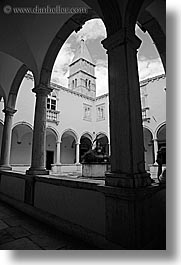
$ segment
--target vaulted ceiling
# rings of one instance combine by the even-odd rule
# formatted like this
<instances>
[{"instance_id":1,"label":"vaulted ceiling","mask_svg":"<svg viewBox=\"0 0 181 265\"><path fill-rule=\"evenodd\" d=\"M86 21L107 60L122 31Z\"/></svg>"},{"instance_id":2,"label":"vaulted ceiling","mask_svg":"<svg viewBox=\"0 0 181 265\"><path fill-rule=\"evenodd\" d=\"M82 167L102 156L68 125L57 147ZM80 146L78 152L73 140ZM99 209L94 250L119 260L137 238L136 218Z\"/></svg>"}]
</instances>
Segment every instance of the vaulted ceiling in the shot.
<instances>
[{"instance_id":1,"label":"vaulted ceiling","mask_svg":"<svg viewBox=\"0 0 181 265\"><path fill-rule=\"evenodd\" d=\"M0 98L3 97L6 105L10 100L9 98L12 93L17 94L19 85L27 70L31 70L35 79L35 85L41 82L47 84L50 80L51 72L57 55L61 47L69 36L74 30L78 31L85 22L92 18L98 17L102 18L106 28L108 36L116 32L123 27L135 28L135 23L138 21L142 30L147 30L153 39L157 47L163 62L165 65L165 37L166 33L165 24L165 0L110 0L48 0L44 1L40 0L16 0L18 1L9 0L8 2L4 0L0 2L0 34L1 38L0 47ZM87 13L83 14L44 14L16 13L15 8L39 8L37 7L54 7L58 6L63 7L83 7L87 9Z\"/></svg>"}]
</instances>

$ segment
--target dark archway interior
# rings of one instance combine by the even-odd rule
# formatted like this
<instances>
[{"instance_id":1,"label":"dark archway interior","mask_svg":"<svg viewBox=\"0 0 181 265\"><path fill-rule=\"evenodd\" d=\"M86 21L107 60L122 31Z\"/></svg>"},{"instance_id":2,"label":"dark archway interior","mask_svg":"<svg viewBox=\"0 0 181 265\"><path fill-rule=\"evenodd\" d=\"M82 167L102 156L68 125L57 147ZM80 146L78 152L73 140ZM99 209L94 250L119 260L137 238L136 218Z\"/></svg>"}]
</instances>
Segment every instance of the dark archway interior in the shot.
<instances>
[{"instance_id":1,"label":"dark archway interior","mask_svg":"<svg viewBox=\"0 0 181 265\"><path fill-rule=\"evenodd\" d=\"M163 164L166 164L166 125L164 125L158 130L157 134L158 146L158 150L162 152L162 160Z\"/></svg>"},{"instance_id":2,"label":"dark archway interior","mask_svg":"<svg viewBox=\"0 0 181 265\"><path fill-rule=\"evenodd\" d=\"M82 136L80 140L80 163L82 160L82 158L85 153L90 150L92 146L92 142L91 141L88 137L84 136Z\"/></svg>"}]
</instances>

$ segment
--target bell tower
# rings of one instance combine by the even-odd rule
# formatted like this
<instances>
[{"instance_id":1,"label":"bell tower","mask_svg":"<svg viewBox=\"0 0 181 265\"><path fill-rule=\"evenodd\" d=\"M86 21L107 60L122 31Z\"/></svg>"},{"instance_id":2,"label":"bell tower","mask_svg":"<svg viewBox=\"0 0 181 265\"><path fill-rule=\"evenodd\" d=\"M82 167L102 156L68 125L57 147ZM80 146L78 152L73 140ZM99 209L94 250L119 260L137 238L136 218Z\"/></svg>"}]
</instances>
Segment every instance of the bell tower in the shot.
<instances>
[{"instance_id":1,"label":"bell tower","mask_svg":"<svg viewBox=\"0 0 181 265\"><path fill-rule=\"evenodd\" d=\"M95 98L96 96L96 84L95 69L95 65L92 59L89 51L84 39L82 37L79 46L76 51L75 55L69 67L68 87L73 90L80 93L90 97Z\"/></svg>"}]
</instances>

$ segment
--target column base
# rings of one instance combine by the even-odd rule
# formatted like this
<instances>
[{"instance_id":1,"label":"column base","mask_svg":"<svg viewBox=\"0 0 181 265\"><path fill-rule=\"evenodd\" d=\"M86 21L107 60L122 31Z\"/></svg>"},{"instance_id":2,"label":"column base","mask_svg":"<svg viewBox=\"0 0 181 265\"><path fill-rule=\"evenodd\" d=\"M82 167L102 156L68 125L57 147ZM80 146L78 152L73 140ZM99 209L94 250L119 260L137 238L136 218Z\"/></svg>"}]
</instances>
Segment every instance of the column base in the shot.
<instances>
[{"instance_id":1,"label":"column base","mask_svg":"<svg viewBox=\"0 0 181 265\"><path fill-rule=\"evenodd\" d=\"M0 170L12 170L12 167L7 165L0 165Z\"/></svg>"},{"instance_id":2,"label":"column base","mask_svg":"<svg viewBox=\"0 0 181 265\"><path fill-rule=\"evenodd\" d=\"M106 238L110 241L121 246L125 249L130 250L137 250L135 249L144 250L162 250L166 249L165 243L166 227L166 192L165 188L161 186L157 184L137 189L133 188L107 188L105 195L106 197L105 201L106 217Z\"/></svg>"},{"instance_id":3,"label":"column base","mask_svg":"<svg viewBox=\"0 0 181 265\"><path fill-rule=\"evenodd\" d=\"M151 185L151 181L150 174L146 172L140 173L131 174L112 172L106 172L106 176L105 185L108 186L120 187L133 188L145 187Z\"/></svg>"},{"instance_id":4,"label":"column base","mask_svg":"<svg viewBox=\"0 0 181 265\"><path fill-rule=\"evenodd\" d=\"M31 168L25 172L27 173L25 174L30 175L49 175L49 170L43 169Z\"/></svg>"}]
</instances>

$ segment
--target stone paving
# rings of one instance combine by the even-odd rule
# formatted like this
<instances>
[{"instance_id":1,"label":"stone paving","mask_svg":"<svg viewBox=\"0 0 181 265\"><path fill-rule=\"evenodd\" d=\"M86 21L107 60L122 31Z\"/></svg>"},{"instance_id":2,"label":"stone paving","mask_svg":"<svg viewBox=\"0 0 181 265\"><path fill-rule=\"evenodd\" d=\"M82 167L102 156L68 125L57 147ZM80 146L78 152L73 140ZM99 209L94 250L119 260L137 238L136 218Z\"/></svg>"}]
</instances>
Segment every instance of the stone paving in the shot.
<instances>
[{"instance_id":1,"label":"stone paving","mask_svg":"<svg viewBox=\"0 0 181 265\"><path fill-rule=\"evenodd\" d=\"M0 250L83 250L96 249L96 247L91 246L78 239L72 237L61 232L30 217L19 211L0 201Z\"/></svg>"}]
</instances>

